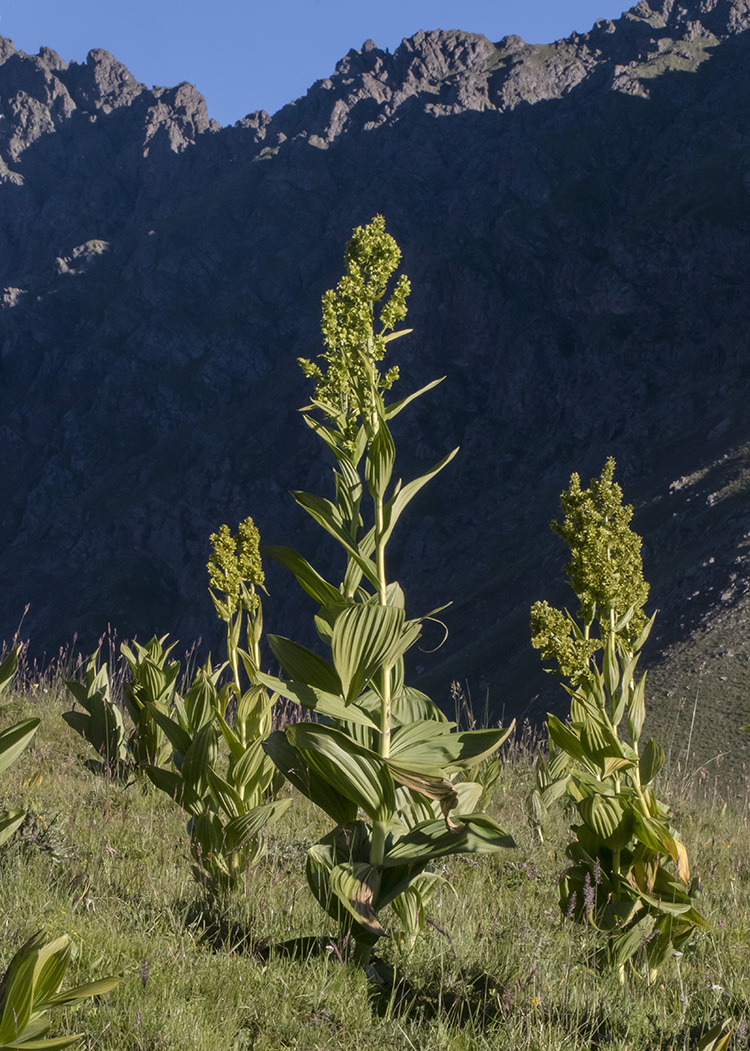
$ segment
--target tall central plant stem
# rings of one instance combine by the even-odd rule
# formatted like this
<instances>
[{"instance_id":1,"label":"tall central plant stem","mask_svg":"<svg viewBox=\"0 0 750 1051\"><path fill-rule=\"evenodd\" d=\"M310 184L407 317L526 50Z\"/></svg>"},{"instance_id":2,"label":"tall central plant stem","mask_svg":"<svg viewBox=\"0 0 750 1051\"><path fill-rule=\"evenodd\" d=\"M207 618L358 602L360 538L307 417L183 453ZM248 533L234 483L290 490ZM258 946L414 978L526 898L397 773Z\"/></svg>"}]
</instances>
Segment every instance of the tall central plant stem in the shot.
<instances>
[{"instance_id":1,"label":"tall central plant stem","mask_svg":"<svg viewBox=\"0 0 750 1051\"><path fill-rule=\"evenodd\" d=\"M379 755L386 760L390 755L391 731L391 668L385 668L382 673L381 688L381 716L379 740ZM378 582L378 593L380 605L387 606L385 567L385 544L383 540L383 501L381 496L375 499L376 555ZM381 865L384 858L387 821L377 819L373 824L370 861L374 865Z\"/></svg>"},{"instance_id":2,"label":"tall central plant stem","mask_svg":"<svg viewBox=\"0 0 750 1051\"><path fill-rule=\"evenodd\" d=\"M381 714L378 753L384 760L390 756L391 731L391 689L392 685L391 668L382 669L381 684ZM385 570L385 544L383 540L383 500L380 496L375 499L376 561L378 581L378 599L381 606L387 606L387 596ZM383 865L388 820L381 818L373 821L370 850L370 864L376 868ZM357 943L355 947L354 957L359 966L366 967L369 963L373 946ZM377 870L372 879L373 900L377 900L381 879L381 871Z\"/></svg>"}]
</instances>

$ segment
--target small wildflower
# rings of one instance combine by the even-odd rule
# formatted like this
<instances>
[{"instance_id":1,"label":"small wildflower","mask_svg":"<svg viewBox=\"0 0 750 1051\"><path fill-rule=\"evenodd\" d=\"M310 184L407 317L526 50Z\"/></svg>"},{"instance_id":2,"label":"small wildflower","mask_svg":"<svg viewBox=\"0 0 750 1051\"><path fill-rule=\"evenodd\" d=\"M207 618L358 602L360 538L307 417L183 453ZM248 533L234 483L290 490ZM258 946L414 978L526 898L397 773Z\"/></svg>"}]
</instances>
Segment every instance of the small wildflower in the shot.
<instances>
[{"instance_id":1,"label":"small wildflower","mask_svg":"<svg viewBox=\"0 0 750 1051\"><path fill-rule=\"evenodd\" d=\"M593 910L595 904L596 894L594 885L592 883L590 873L586 872L583 891L585 908L587 914Z\"/></svg>"},{"instance_id":2,"label":"small wildflower","mask_svg":"<svg viewBox=\"0 0 750 1051\"><path fill-rule=\"evenodd\" d=\"M577 900L577 892L573 891L570 897L568 907L566 914L566 918L572 920L574 917Z\"/></svg>"}]
</instances>

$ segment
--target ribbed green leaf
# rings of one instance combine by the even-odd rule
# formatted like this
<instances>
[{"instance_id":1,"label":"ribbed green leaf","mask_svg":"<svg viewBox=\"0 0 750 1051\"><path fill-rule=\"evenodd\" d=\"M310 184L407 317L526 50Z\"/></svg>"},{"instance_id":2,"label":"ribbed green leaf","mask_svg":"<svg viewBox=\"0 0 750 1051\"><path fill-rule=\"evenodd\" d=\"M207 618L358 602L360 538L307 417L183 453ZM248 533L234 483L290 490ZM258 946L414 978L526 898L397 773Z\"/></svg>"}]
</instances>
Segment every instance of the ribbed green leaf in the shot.
<instances>
[{"instance_id":1,"label":"ribbed green leaf","mask_svg":"<svg viewBox=\"0 0 750 1051\"><path fill-rule=\"evenodd\" d=\"M285 732L291 745L300 750L311 766L340 793L363 809L374 820L387 820L395 809L395 788L391 774L385 761L377 754L356 744L343 733L333 728L320 725L301 723L288 726Z\"/></svg>"},{"instance_id":2,"label":"ribbed green leaf","mask_svg":"<svg viewBox=\"0 0 750 1051\"><path fill-rule=\"evenodd\" d=\"M327 813L339 825L349 825L356 819L357 804L336 790L326 777L320 775L304 754L290 744L284 731L274 731L263 743L264 750L284 776L308 798Z\"/></svg>"},{"instance_id":3,"label":"ribbed green leaf","mask_svg":"<svg viewBox=\"0 0 750 1051\"><path fill-rule=\"evenodd\" d=\"M37 959L34 971L34 1011L43 1010L46 1004L58 991L62 984L71 953L72 946L68 936L63 936L41 947L37 952Z\"/></svg>"},{"instance_id":4,"label":"ribbed green leaf","mask_svg":"<svg viewBox=\"0 0 750 1051\"><path fill-rule=\"evenodd\" d=\"M440 384L446 377L442 377L432 381L426 385L405 398L391 403L385 407L385 418L388 420L394 417L413 401L420 396ZM386 340L405 333L412 330L403 330L400 332L391 334Z\"/></svg>"},{"instance_id":5,"label":"ribbed green leaf","mask_svg":"<svg viewBox=\"0 0 750 1051\"><path fill-rule=\"evenodd\" d=\"M384 862L385 867L402 864L408 861L429 861L439 857L457 853L482 853L493 852L503 847L512 847L516 845L512 837L487 815L481 813L464 815L461 819L465 827L462 833L454 834L446 830L444 821L437 819L418 825L388 848Z\"/></svg>"},{"instance_id":6,"label":"ribbed green leaf","mask_svg":"<svg viewBox=\"0 0 750 1051\"><path fill-rule=\"evenodd\" d=\"M92 996L100 996L114 988L123 980L116 977L108 977L93 982L60 992L48 1001L49 1005L55 1007L64 1006Z\"/></svg>"},{"instance_id":7,"label":"ribbed green leaf","mask_svg":"<svg viewBox=\"0 0 750 1051\"><path fill-rule=\"evenodd\" d=\"M0 694L9 685L16 673L18 668L20 647L15 647L0 665Z\"/></svg>"},{"instance_id":8,"label":"ribbed green leaf","mask_svg":"<svg viewBox=\"0 0 750 1051\"><path fill-rule=\"evenodd\" d=\"M391 749L391 759L400 765L412 770L441 776L469 768L497 750L513 729L514 723L507 729L466 731L457 733L451 731L454 724L426 720L399 728L394 732Z\"/></svg>"},{"instance_id":9,"label":"ribbed green leaf","mask_svg":"<svg viewBox=\"0 0 750 1051\"><path fill-rule=\"evenodd\" d=\"M588 764L590 760L578 737L554 715L548 715L548 733L551 741L571 757Z\"/></svg>"},{"instance_id":10,"label":"ribbed green leaf","mask_svg":"<svg viewBox=\"0 0 750 1051\"><path fill-rule=\"evenodd\" d=\"M263 750L262 739L258 738L250 743L240 758L233 765L231 769L231 781L237 790L248 785L252 785L266 758L266 754Z\"/></svg>"},{"instance_id":11,"label":"ribbed green leaf","mask_svg":"<svg viewBox=\"0 0 750 1051\"><path fill-rule=\"evenodd\" d=\"M612 939L610 946L610 954L613 964L618 967L627 962L645 943L647 938L652 932L656 921L654 916L646 915L628 930Z\"/></svg>"},{"instance_id":12,"label":"ribbed green leaf","mask_svg":"<svg viewBox=\"0 0 750 1051\"><path fill-rule=\"evenodd\" d=\"M406 484L385 504L384 515L386 526L383 535L384 543L389 540L396 523L405 508L424 485L439 473L457 454L458 447L441 459L431 470L420 477Z\"/></svg>"},{"instance_id":13,"label":"ribbed green leaf","mask_svg":"<svg viewBox=\"0 0 750 1051\"><path fill-rule=\"evenodd\" d=\"M278 694L294 701L305 707L331 719L356 722L377 730L379 725L355 704L347 706L341 697L302 683L285 681L263 673L258 673L258 680Z\"/></svg>"},{"instance_id":14,"label":"ribbed green leaf","mask_svg":"<svg viewBox=\"0 0 750 1051\"><path fill-rule=\"evenodd\" d=\"M368 490L375 501L383 498L391 479L396 453L394 442L386 423L382 421L368 449L365 467L365 477Z\"/></svg>"},{"instance_id":15,"label":"ribbed green leaf","mask_svg":"<svg viewBox=\"0 0 750 1051\"><path fill-rule=\"evenodd\" d=\"M352 918L379 938L386 934L373 908L373 891L377 876L377 869L368 863L358 862L351 862L333 867L329 874L329 884L332 891Z\"/></svg>"},{"instance_id":16,"label":"ribbed green leaf","mask_svg":"<svg viewBox=\"0 0 750 1051\"><path fill-rule=\"evenodd\" d=\"M239 817L243 811L243 801L236 789L221 777L209 765L205 770L206 779L212 795L229 819Z\"/></svg>"},{"instance_id":17,"label":"ribbed green leaf","mask_svg":"<svg viewBox=\"0 0 750 1051\"><path fill-rule=\"evenodd\" d=\"M651 739L647 743L642 754L639 765L640 780L642 785L647 785L654 779L662 768L666 758L664 750L655 740Z\"/></svg>"},{"instance_id":18,"label":"ribbed green leaf","mask_svg":"<svg viewBox=\"0 0 750 1051\"><path fill-rule=\"evenodd\" d=\"M41 721L37 718L22 721L0 732L0 774L10 766L27 746L31 740Z\"/></svg>"},{"instance_id":19,"label":"ribbed green leaf","mask_svg":"<svg viewBox=\"0 0 750 1051\"><path fill-rule=\"evenodd\" d=\"M26 810L17 809L0 815L0 846L9 841L12 836L22 823L26 815Z\"/></svg>"},{"instance_id":20,"label":"ribbed green leaf","mask_svg":"<svg viewBox=\"0 0 750 1051\"><path fill-rule=\"evenodd\" d=\"M351 704L359 695L376 672L392 663L391 656L397 647L404 630L405 619L403 610L396 607L373 605L355 605L342 610L334 625L331 643L334 666L341 681L344 698L347 704Z\"/></svg>"},{"instance_id":21,"label":"ribbed green leaf","mask_svg":"<svg viewBox=\"0 0 750 1051\"><path fill-rule=\"evenodd\" d=\"M191 745L192 741L190 734L186 731L164 711L152 703L149 708L152 718L163 731L175 751L184 757Z\"/></svg>"},{"instance_id":22,"label":"ribbed green leaf","mask_svg":"<svg viewBox=\"0 0 750 1051\"><path fill-rule=\"evenodd\" d=\"M247 813L238 816L229 821L225 827L225 841L227 849L231 851L238 849L242 844L260 834L267 826L275 823L292 802L291 798L283 798L259 805Z\"/></svg>"},{"instance_id":23,"label":"ribbed green leaf","mask_svg":"<svg viewBox=\"0 0 750 1051\"><path fill-rule=\"evenodd\" d=\"M177 773L153 766L145 766L145 772L154 785L173 799L178 806L182 807L195 817L203 813L204 805L200 795Z\"/></svg>"},{"instance_id":24,"label":"ribbed green leaf","mask_svg":"<svg viewBox=\"0 0 750 1051\"><path fill-rule=\"evenodd\" d=\"M0 1047L11 1045L22 1035L30 1019L33 1003L34 973L37 957L37 950L29 948L31 942L27 942L18 952L11 962L11 966L15 965L12 975L9 981L3 983L3 1012L0 1021Z\"/></svg>"},{"instance_id":25,"label":"ribbed green leaf","mask_svg":"<svg viewBox=\"0 0 750 1051\"><path fill-rule=\"evenodd\" d=\"M269 645L276 659L292 681L303 683L328 693L338 695L342 690L341 682L334 668L321 657L305 647L281 636L271 634L266 636Z\"/></svg>"},{"instance_id":26,"label":"ribbed green leaf","mask_svg":"<svg viewBox=\"0 0 750 1051\"><path fill-rule=\"evenodd\" d=\"M378 587L378 577L376 567L370 558L366 558L362 556L359 549L347 532L339 510L331 501L311 494L297 491L292 493L297 503L313 517L326 531L341 543L355 561L366 577L374 587Z\"/></svg>"},{"instance_id":27,"label":"ribbed green leaf","mask_svg":"<svg viewBox=\"0 0 750 1051\"><path fill-rule=\"evenodd\" d=\"M200 793L205 785L208 774L208 769L217 761L219 752L218 735L213 722L203 726L193 739L183 757L181 771L184 780L191 785Z\"/></svg>"},{"instance_id":28,"label":"ribbed green leaf","mask_svg":"<svg viewBox=\"0 0 750 1051\"><path fill-rule=\"evenodd\" d=\"M626 845L632 835L633 825L632 811L616 797L595 794L582 799L577 806L581 816L590 829L611 849L620 850Z\"/></svg>"},{"instance_id":29,"label":"ribbed green leaf","mask_svg":"<svg viewBox=\"0 0 750 1051\"><path fill-rule=\"evenodd\" d=\"M448 723L448 719L435 703L425 694L411 687L404 686L394 692L391 713L392 726L405 725L422 720L428 720L440 722L444 724ZM456 723L450 723L452 729Z\"/></svg>"},{"instance_id":30,"label":"ribbed green leaf","mask_svg":"<svg viewBox=\"0 0 750 1051\"><path fill-rule=\"evenodd\" d=\"M623 756L603 756L601 759L602 771L602 775L605 779L610 777L615 773L620 770L633 767L637 764L633 760Z\"/></svg>"},{"instance_id":31,"label":"ribbed green leaf","mask_svg":"<svg viewBox=\"0 0 750 1051\"><path fill-rule=\"evenodd\" d=\"M321 576L304 558L291 548L278 546L265 547L261 550L291 571L302 588L321 605L335 604L341 601L342 596L338 590Z\"/></svg>"}]
</instances>

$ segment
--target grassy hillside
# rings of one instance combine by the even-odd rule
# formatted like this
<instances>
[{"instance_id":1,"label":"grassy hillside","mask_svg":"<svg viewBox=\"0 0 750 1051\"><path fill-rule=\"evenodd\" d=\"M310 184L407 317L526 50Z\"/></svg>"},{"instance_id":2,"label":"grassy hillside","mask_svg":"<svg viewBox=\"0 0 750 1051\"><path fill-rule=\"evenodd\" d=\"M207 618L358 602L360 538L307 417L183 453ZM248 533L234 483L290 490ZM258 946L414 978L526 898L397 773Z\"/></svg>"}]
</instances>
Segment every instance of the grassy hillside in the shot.
<instances>
[{"instance_id":1,"label":"grassy hillside","mask_svg":"<svg viewBox=\"0 0 750 1051\"><path fill-rule=\"evenodd\" d=\"M2 778L2 804L31 808L26 824L0 858L1 965L36 930L72 934L79 951L66 983L80 983L114 972L124 979L107 997L60 1016L55 1032L85 1032L86 1048L101 1051L247 1051L391 1048L395 1051L523 1048L556 1051L695 1048L704 1029L728 1017L736 1027L732 1047L747 1047L750 1018L750 830L748 826L748 780L714 763L701 772L684 762L687 703L675 730L670 769L661 779L660 794L670 801L701 886L699 907L712 927L683 955L666 964L651 989L642 979L620 986L615 975L598 972L594 960L597 932L562 919L557 905L556 881L565 864L566 821L557 813L542 842L526 823L524 800L534 778L528 737L511 748L487 809L514 834L519 847L480 860L458 856L441 866L452 884L435 898L425 934L411 952L399 943L395 928L381 953L393 969L393 983L377 988L362 973L341 963L335 932L311 898L304 877L305 850L326 829L306 800L296 797L284 820L272 830L267 856L252 873L244 891L218 903L205 899L191 877L184 814L146 783L119 784L94 776L81 765L81 743L59 716L70 705L58 681L43 678L15 691L0 713L0 726L32 714L43 720L31 747Z\"/></svg>"}]
</instances>

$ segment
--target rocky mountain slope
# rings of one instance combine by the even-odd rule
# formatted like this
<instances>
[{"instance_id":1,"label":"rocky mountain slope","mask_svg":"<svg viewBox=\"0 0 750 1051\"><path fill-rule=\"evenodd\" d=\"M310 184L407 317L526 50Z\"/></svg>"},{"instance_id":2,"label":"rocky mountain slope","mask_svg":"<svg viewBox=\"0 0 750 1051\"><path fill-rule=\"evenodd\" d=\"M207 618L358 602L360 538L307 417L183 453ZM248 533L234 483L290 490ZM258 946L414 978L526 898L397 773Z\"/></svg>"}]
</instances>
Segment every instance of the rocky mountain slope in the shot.
<instances>
[{"instance_id":1,"label":"rocky mountain slope","mask_svg":"<svg viewBox=\"0 0 750 1051\"><path fill-rule=\"evenodd\" d=\"M295 358L317 354L320 295L339 277L343 247L353 227L382 212L400 245L413 287L409 318L415 333L397 345L404 391L442 374L448 377L398 433L406 477L460 443L460 458L414 507L395 567L416 611L450 600L448 642L418 670L439 697L457 677L507 713L539 712L555 694L528 645L528 606L538 596L563 602L562 549L546 528L572 470L589 478L611 453L645 539L645 570L660 617L656 651L686 641L717 613L740 616L748 591L750 556L750 349L748 345L750 214L750 1L742 0L643 0L618 20L546 46L448 31L419 32L390 55L369 42L342 58L333 74L273 116L255 112L228 129L209 121L204 100L192 85L147 89L107 52L93 50L84 64L66 63L49 48L31 57L0 41L0 467L4 508L0 521L0 637L10 637L28 601L24 631L39 651L78 637L89 648L110 622L122 636L170 631L186 642L215 633L204 571L211 530L253 514L267 543L291 543L325 562L329 551L286 494L291 487L324 491L328 470L295 412L307 395ZM280 570L271 573L267 618L271 629L291 633L308 615Z\"/></svg>"}]
</instances>

